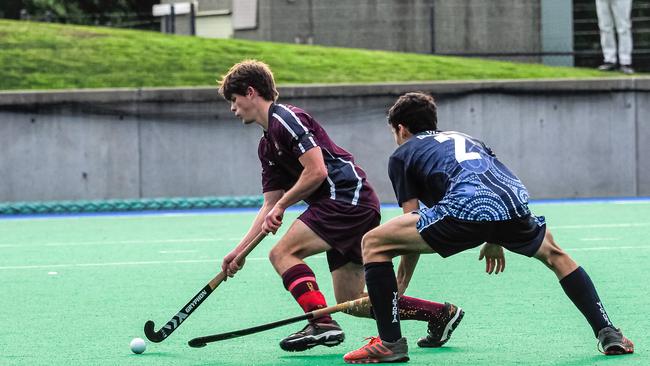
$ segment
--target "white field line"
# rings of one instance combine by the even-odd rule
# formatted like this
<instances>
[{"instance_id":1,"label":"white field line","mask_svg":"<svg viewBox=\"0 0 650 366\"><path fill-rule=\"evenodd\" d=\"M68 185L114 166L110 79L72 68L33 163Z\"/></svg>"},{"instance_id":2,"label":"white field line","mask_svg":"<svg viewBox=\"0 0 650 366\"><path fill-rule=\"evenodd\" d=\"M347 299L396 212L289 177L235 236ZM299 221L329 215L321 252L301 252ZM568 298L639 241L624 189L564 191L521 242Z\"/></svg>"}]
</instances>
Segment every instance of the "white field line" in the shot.
<instances>
[{"instance_id":1,"label":"white field line","mask_svg":"<svg viewBox=\"0 0 650 366\"><path fill-rule=\"evenodd\" d=\"M125 266L157 265L164 264L184 264L207 263L214 263L216 266L221 264L221 258L216 259L208 259L186 260L156 261L142 261L120 262L92 263L80 263L40 265L8 266L0 266L0 270L14 270L37 269L65 268L84 267L102 267ZM246 258L246 261L261 261L268 260L268 257L254 257L250 258ZM325 255L317 255L309 258L325 258Z\"/></svg>"},{"instance_id":2,"label":"white field line","mask_svg":"<svg viewBox=\"0 0 650 366\"><path fill-rule=\"evenodd\" d=\"M39 247L43 246L48 247L73 246L90 246L113 245L138 244L154 244L177 243L188 243L211 242L231 242L235 244L239 242L242 238L188 238L184 239L162 239L158 240L154 239L140 240L105 241L70 242L51 242L32 244L13 244L9 243L5 244L0 244L0 248L17 247Z\"/></svg>"},{"instance_id":3,"label":"white field line","mask_svg":"<svg viewBox=\"0 0 650 366\"><path fill-rule=\"evenodd\" d=\"M188 243L209 242L227 242L238 243L242 238L188 238L186 239L132 240L112 241L97 241L75 242L51 242L32 244L20 244L12 243L0 244L0 248L21 247L38 247L43 246L48 247L71 246L117 245L140 244ZM650 222L643 222L641 223L600 224L572 225L563 225L549 226L550 230L561 229L582 229L605 228L620 228L641 227L650 226Z\"/></svg>"},{"instance_id":4,"label":"white field line","mask_svg":"<svg viewBox=\"0 0 650 366\"><path fill-rule=\"evenodd\" d=\"M188 253L194 253L198 251L199 250L162 250L157 253L164 254L171 254Z\"/></svg>"},{"instance_id":5,"label":"white field line","mask_svg":"<svg viewBox=\"0 0 650 366\"><path fill-rule=\"evenodd\" d=\"M563 248L564 250L572 252L577 251L596 251L619 250L625 250L646 249L650 249L650 246L615 246L613 247L596 247L574 248Z\"/></svg>"},{"instance_id":6,"label":"white field line","mask_svg":"<svg viewBox=\"0 0 650 366\"><path fill-rule=\"evenodd\" d=\"M592 238L584 238L578 239L581 241L614 241L619 240L618 238L604 237L596 237Z\"/></svg>"},{"instance_id":7,"label":"white field line","mask_svg":"<svg viewBox=\"0 0 650 366\"><path fill-rule=\"evenodd\" d=\"M562 247L562 249L569 252L582 251L598 251L621 250L643 250L650 249L650 245L645 245L643 246L620 246L598 247L594 247L572 248L568 248ZM477 254L481 251L478 247L473 249L467 250L458 254ZM508 253L507 249L505 252Z\"/></svg>"},{"instance_id":8,"label":"white field line","mask_svg":"<svg viewBox=\"0 0 650 366\"><path fill-rule=\"evenodd\" d=\"M124 266L152 265L167 264L209 263L220 264L221 258L217 259L178 260L164 261L143 261L121 262L91 263L50 264L38 265L10 266L0 266L0 270L14 270L37 269L65 268L84 267L101 267ZM591 251L644 250L650 249L650 244L643 246L621 246L599 247L573 248L562 248L568 252L578 251ZM268 260L268 257L253 257L245 259L248 261L259 261ZM462 252L462 254L478 254L479 250L475 249ZM326 258L322 254L309 258Z\"/></svg>"},{"instance_id":9,"label":"white field line","mask_svg":"<svg viewBox=\"0 0 650 366\"><path fill-rule=\"evenodd\" d=\"M553 230L554 229L580 229L603 228L620 228L641 227L650 226L650 222L643 222L641 223L630 223L608 224L597 224L575 225L549 225L549 229Z\"/></svg>"}]
</instances>

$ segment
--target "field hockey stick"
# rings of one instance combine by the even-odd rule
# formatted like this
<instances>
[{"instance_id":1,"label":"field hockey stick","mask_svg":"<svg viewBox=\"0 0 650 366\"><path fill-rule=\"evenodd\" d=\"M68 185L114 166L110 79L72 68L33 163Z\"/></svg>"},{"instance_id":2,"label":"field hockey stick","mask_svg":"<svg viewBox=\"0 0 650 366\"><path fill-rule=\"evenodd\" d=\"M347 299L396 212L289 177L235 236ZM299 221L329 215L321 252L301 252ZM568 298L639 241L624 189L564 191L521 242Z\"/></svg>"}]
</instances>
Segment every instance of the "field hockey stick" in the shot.
<instances>
[{"instance_id":1,"label":"field hockey stick","mask_svg":"<svg viewBox=\"0 0 650 366\"><path fill-rule=\"evenodd\" d=\"M148 340L158 343L161 342L177 329L180 325L195 309L199 307L202 303L227 277L226 272L221 271L204 287L175 315L159 330L155 332L155 326L153 320L148 320L144 326L144 332ZM266 233L260 233L235 257L234 261L240 265L243 260L265 237Z\"/></svg>"},{"instance_id":2,"label":"field hockey stick","mask_svg":"<svg viewBox=\"0 0 650 366\"><path fill-rule=\"evenodd\" d=\"M357 307L365 306L369 301L369 297L365 297L349 301L303 314L302 315L286 319L249 328L223 333L194 338L188 342L189 347L198 348L203 347L210 343L239 337L264 331L300 321L315 319L327 314L331 314Z\"/></svg>"}]
</instances>

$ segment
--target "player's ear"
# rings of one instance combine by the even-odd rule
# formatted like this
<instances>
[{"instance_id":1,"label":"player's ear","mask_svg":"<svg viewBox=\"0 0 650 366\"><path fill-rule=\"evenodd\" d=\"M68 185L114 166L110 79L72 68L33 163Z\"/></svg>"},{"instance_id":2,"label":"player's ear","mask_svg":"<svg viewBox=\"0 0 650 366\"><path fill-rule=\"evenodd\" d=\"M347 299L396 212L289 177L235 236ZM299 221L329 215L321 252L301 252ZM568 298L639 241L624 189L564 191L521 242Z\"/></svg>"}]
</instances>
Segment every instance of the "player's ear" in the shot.
<instances>
[{"instance_id":1,"label":"player's ear","mask_svg":"<svg viewBox=\"0 0 650 366\"><path fill-rule=\"evenodd\" d=\"M397 132L399 136L404 137L408 130L404 125L400 123L397 127Z\"/></svg>"},{"instance_id":2,"label":"player's ear","mask_svg":"<svg viewBox=\"0 0 650 366\"><path fill-rule=\"evenodd\" d=\"M248 97L252 97L256 95L257 93L257 92L253 87L249 86L248 85L246 92L246 93Z\"/></svg>"}]
</instances>

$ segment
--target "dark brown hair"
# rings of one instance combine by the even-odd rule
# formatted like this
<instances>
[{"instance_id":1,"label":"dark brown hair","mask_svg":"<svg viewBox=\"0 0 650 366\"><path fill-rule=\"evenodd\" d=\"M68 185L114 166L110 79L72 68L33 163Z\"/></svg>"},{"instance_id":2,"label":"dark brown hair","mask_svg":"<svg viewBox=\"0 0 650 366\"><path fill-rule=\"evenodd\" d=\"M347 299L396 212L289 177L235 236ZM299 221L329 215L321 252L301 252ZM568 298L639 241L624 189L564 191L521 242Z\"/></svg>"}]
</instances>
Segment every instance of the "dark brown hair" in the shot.
<instances>
[{"instance_id":1,"label":"dark brown hair","mask_svg":"<svg viewBox=\"0 0 650 366\"><path fill-rule=\"evenodd\" d=\"M273 74L268 65L263 62L255 60L244 60L231 67L227 74L222 77L221 81L218 82L219 86L219 94L223 96L226 100L231 101L233 94L245 95L248 87L252 87L266 100L271 101L275 101L279 94L276 88Z\"/></svg>"},{"instance_id":2,"label":"dark brown hair","mask_svg":"<svg viewBox=\"0 0 650 366\"><path fill-rule=\"evenodd\" d=\"M437 130L437 107L434 98L427 94L420 92L412 92L401 95L389 110L387 114L388 121L395 130L400 123L407 128L411 134L415 134L424 131Z\"/></svg>"}]
</instances>

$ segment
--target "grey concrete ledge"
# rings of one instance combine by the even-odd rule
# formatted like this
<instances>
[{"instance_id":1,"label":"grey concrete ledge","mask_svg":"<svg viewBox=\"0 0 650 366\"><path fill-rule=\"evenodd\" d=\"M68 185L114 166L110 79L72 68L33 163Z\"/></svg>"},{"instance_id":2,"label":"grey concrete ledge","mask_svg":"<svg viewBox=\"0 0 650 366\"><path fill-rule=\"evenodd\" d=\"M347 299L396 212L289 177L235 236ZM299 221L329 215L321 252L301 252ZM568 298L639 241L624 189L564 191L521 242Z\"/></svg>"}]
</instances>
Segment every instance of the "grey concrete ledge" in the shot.
<instances>
[{"instance_id":1,"label":"grey concrete ledge","mask_svg":"<svg viewBox=\"0 0 650 366\"><path fill-rule=\"evenodd\" d=\"M532 94L556 92L566 93L593 92L650 91L650 77L613 77L611 78L585 79L540 79L506 80L454 81L347 84L328 84L286 85L279 87L281 96L287 98L305 98L371 96L394 96L417 90L439 95L450 94L466 94L491 92L496 93L528 93ZM175 102L212 102L222 100L217 93L216 87L161 87L155 88L77 89L38 91L8 91L0 92L0 106L27 106L74 103Z\"/></svg>"}]
</instances>

